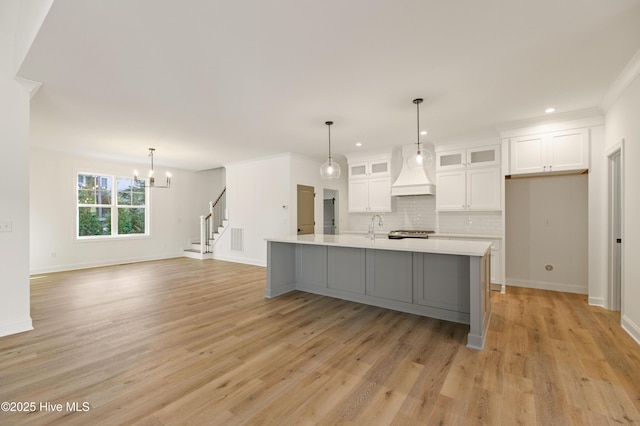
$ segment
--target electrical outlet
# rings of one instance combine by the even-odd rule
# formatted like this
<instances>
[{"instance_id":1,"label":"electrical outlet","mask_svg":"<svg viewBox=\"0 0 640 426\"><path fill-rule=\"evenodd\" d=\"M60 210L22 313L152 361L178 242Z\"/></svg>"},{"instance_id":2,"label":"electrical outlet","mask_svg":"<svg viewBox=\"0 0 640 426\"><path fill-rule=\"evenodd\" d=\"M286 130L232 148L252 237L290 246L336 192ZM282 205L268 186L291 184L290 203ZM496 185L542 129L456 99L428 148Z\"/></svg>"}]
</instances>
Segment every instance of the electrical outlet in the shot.
<instances>
[{"instance_id":1,"label":"electrical outlet","mask_svg":"<svg viewBox=\"0 0 640 426\"><path fill-rule=\"evenodd\" d=\"M1 221L0 224L0 233L8 233L12 232L12 222L8 221Z\"/></svg>"}]
</instances>

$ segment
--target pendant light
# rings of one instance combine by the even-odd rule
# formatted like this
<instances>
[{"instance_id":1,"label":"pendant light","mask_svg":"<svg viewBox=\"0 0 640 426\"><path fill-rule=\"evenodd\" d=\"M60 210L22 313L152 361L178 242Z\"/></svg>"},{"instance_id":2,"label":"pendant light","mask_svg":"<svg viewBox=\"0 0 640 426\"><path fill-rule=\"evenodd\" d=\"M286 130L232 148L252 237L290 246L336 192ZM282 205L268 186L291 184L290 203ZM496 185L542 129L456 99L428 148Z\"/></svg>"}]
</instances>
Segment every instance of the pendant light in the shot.
<instances>
[{"instance_id":1,"label":"pendant light","mask_svg":"<svg viewBox=\"0 0 640 426\"><path fill-rule=\"evenodd\" d=\"M134 181L138 187L168 188L170 188L171 180L171 175L168 171L166 174L166 183L163 187L155 184L154 168L154 154L155 148L149 148L149 152L148 156L151 160L151 168L148 175L148 184L146 184L144 180L139 179L138 171L134 169Z\"/></svg>"},{"instance_id":2,"label":"pendant light","mask_svg":"<svg viewBox=\"0 0 640 426\"><path fill-rule=\"evenodd\" d=\"M327 161L321 165L320 170L320 174L322 179L332 180L340 178L341 170L339 164L332 160L331 149L330 127L333 123L332 121L328 121L324 123L328 126L329 142L329 153Z\"/></svg>"},{"instance_id":3,"label":"pendant light","mask_svg":"<svg viewBox=\"0 0 640 426\"><path fill-rule=\"evenodd\" d=\"M428 151L422 151L421 147L420 136L419 111L419 105L423 102L423 98L417 98L412 101L416 105L417 111L417 151L415 155L410 156L407 160L409 167L424 167L425 165L429 166L432 159L432 154Z\"/></svg>"}]
</instances>

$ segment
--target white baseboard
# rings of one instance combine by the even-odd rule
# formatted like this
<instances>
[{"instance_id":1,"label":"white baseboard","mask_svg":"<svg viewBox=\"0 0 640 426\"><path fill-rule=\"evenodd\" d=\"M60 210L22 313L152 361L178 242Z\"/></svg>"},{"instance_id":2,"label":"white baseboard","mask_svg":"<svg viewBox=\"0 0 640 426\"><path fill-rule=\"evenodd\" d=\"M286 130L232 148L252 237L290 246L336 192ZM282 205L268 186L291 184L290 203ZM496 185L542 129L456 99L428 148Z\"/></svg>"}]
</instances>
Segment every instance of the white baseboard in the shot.
<instances>
[{"instance_id":1,"label":"white baseboard","mask_svg":"<svg viewBox=\"0 0 640 426\"><path fill-rule=\"evenodd\" d=\"M24 332L28 331L33 330L32 319L30 318L20 321L4 323L0 323L0 337Z\"/></svg>"},{"instance_id":2,"label":"white baseboard","mask_svg":"<svg viewBox=\"0 0 640 426\"><path fill-rule=\"evenodd\" d=\"M214 251L213 259L218 260L251 265L257 266L266 267L266 260L259 259L255 259L239 257L220 255L216 255Z\"/></svg>"},{"instance_id":3,"label":"white baseboard","mask_svg":"<svg viewBox=\"0 0 640 426\"><path fill-rule=\"evenodd\" d=\"M588 299L588 303L590 306L594 306L601 307L606 309L604 298L598 297L589 297Z\"/></svg>"},{"instance_id":4,"label":"white baseboard","mask_svg":"<svg viewBox=\"0 0 640 426\"><path fill-rule=\"evenodd\" d=\"M152 256L145 256L133 258L121 259L112 259L101 261L81 263L69 264L31 268L30 273L32 275L59 272L92 268L98 267L111 266L123 264L134 263L149 261L169 259L172 258L183 257L183 252L178 253Z\"/></svg>"},{"instance_id":5,"label":"white baseboard","mask_svg":"<svg viewBox=\"0 0 640 426\"><path fill-rule=\"evenodd\" d=\"M622 317L621 325L624 330L640 345L640 327L632 321L627 315Z\"/></svg>"},{"instance_id":6,"label":"white baseboard","mask_svg":"<svg viewBox=\"0 0 640 426\"><path fill-rule=\"evenodd\" d=\"M583 294L588 294L588 288L585 284L585 286L574 284L561 283L557 283L511 279L507 278L506 283L507 286L512 286L530 288L563 292Z\"/></svg>"}]
</instances>

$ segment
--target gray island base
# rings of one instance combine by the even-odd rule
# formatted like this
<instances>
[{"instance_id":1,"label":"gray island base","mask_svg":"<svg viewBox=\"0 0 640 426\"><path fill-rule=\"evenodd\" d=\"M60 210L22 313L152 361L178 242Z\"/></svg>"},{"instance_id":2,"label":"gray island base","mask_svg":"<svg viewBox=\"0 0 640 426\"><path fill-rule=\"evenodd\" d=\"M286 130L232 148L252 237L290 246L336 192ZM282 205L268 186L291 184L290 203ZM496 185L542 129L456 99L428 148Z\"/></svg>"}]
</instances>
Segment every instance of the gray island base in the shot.
<instances>
[{"instance_id":1,"label":"gray island base","mask_svg":"<svg viewBox=\"0 0 640 426\"><path fill-rule=\"evenodd\" d=\"M405 239L401 240L376 239L372 240L360 235L304 235L267 239L267 283L265 297L273 298L294 290L298 290L405 312L470 325L466 347L483 350L491 315L490 288L490 243L478 241L428 240Z\"/></svg>"}]
</instances>

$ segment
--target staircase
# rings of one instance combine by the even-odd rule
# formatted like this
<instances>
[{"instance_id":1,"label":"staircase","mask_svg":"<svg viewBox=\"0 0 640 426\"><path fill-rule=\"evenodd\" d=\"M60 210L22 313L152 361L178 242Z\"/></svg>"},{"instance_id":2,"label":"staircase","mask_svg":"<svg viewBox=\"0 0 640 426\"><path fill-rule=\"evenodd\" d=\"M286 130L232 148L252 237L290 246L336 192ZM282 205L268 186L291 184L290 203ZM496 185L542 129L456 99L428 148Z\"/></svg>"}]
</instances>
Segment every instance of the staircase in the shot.
<instances>
[{"instance_id":1,"label":"staircase","mask_svg":"<svg viewBox=\"0 0 640 426\"><path fill-rule=\"evenodd\" d=\"M189 248L185 249L183 253L184 257L199 259L209 259L213 258L213 246L228 227L228 221L226 215L226 186L216 200L209 203L209 214L200 216L200 239L197 241L192 241Z\"/></svg>"}]
</instances>

